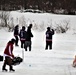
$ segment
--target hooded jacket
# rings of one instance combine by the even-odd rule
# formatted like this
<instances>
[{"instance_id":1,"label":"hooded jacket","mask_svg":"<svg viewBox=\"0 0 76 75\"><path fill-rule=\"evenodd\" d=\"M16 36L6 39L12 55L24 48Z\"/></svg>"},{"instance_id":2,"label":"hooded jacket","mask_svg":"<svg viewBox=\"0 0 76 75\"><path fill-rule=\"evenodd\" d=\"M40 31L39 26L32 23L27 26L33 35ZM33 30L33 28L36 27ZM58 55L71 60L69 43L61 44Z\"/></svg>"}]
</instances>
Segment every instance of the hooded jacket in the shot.
<instances>
[{"instance_id":1,"label":"hooded jacket","mask_svg":"<svg viewBox=\"0 0 76 75\"><path fill-rule=\"evenodd\" d=\"M52 41L52 35L54 35L54 30L53 29L51 30L47 30L46 33L46 41Z\"/></svg>"}]
</instances>

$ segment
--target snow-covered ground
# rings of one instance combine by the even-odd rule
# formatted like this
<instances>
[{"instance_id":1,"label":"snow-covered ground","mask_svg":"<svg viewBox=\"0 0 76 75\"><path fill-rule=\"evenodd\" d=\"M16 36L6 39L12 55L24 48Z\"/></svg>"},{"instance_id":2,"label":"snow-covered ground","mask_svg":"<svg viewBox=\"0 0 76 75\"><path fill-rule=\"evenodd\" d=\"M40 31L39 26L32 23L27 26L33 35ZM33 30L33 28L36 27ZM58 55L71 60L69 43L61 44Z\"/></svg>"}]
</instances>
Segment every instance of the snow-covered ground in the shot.
<instances>
[{"instance_id":1,"label":"snow-covered ground","mask_svg":"<svg viewBox=\"0 0 76 75\"><path fill-rule=\"evenodd\" d=\"M5 74L12 75L22 75L20 74L25 75L76 75L76 68L73 68L72 65L73 60L76 53L76 34L72 34L72 31L71 34L69 32L62 34L55 34L53 37L53 49L51 50L45 50L45 32L46 30L41 32L37 31L32 31L34 36L32 39L32 50L31 52L27 51L27 52L23 49L20 48L20 40L19 43L19 47L15 47L14 50L14 55L17 56L23 57L23 51L24 53L24 60L20 65L14 66L14 68L16 71L12 73L8 72L10 71L6 72L2 72L2 68L3 62L0 62L0 75L7 75ZM13 32L7 32L6 29L0 29L0 55L3 55L3 52L7 43L13 36ZM71 17L71 24L75 24L74 20L75 21L76 20L74 16L68 16L70 19ZM62 16L65 18L67 16L63 16L62 14L61 16L58 15L57 14L55 19L57 19L57 17L61 19L63 18L61 17ZM53 20L55 16L56 15L52 15L53 19L52 17ZM46 15L45 19L47 17ZM8 65L7 68L9 68ZM37 17L32 17L35 18Z\"/></svg>"}]
</instances>

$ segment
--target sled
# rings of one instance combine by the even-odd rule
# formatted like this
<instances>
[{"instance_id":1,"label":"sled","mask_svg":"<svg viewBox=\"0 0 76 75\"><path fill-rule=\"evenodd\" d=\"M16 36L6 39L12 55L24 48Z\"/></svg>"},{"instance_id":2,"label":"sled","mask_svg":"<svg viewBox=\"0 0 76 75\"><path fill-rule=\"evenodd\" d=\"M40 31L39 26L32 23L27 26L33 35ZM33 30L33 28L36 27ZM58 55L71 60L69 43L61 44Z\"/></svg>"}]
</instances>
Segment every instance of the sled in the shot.
<instances>
[{"instance_id":1,"label":"sled","mask_svg":"<svg viewBox=\"0 0 76 75\"><path fill-rule=\"evenodd\" d=\"M15 57L12 61L12 65L16 66L14 65L18 65L24 60L20 57Z\"/></svg>"},{"instance_id":2,"label":"sled","mask_svg":"<svg viewBox=\"0 0 76 75\"><path fill-rule=\"evenodd\" d=\"M12 65L17 66L15 65L19 65L22 61L23 63L23 59L20 57L14 57L16 58L12 59ZM0 61L3 61L3 56L0 55Z\"/></svg>"}]
</instances>

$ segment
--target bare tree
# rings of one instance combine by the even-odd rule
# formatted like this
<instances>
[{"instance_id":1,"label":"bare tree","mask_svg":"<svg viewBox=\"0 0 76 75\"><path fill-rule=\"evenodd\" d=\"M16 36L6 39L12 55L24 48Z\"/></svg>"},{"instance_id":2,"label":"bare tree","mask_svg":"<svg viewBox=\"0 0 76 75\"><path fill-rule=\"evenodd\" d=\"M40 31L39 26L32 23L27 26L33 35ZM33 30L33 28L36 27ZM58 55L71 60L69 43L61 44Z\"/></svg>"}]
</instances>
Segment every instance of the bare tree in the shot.
<instances>
[{"instance_id":1,"label":"bare tree","mask_svg":"<svg viewBox=\"0 0 76 75\"><path fill-rule=\"evenodd\" d=\"M4 11L0 12L0 18L3 25L1 26L7 27L8 26L8 22L10 14L10 12L9 12Z\"/></svg>"},{"instance_id":2,"label":"bare tree","mask_svg":"<svg viewBox=\"0 0 76 75\"><path fill-rule=\"evenodd\" d=\"M12 16L10 20L8 23L8 31L11 32L14 30L14 20Z\"/></svg>"},{"instance_id":3,"label":"bare tree","mask_svg":"<svg viewBox=\"0 0 76 75\"><path fill-rule=\"evenodd\" d=\"M27 27L26 20L24 16L21 16L19 19L19 25L22 27L23 26Z\"/></svg>"},{"instance_id":4,"label":"bare tree","mask_svg":"<svg viewBox=\"0 0 76 75\"><path fill-rule=\"evenodd\" d=\"M57 33L66 33L67 30L70 29L70 20L64 20L60 21L60 23L55 23L56 25L56 29L55 29Z\"/></svg>"}]
</instances>

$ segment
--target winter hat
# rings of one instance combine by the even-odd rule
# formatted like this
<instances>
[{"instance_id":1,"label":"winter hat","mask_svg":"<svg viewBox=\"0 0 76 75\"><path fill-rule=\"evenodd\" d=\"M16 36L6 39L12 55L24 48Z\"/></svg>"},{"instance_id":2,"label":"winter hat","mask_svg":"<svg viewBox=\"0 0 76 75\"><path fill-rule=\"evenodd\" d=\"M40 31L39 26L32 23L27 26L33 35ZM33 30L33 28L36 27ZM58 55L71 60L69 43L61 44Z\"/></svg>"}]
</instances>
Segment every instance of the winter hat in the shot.
<instances>
[{"instance_id":1,"label":"winter hat","mask_svg":"<svg viewBox=\"0 0 76 75\"><path fill-rule=\"evenodd\" d=\"M13 38L12 37L11 42L15 43L13 42L15 42L17 41Z\"/></svg>"},{"instance_id":2,"label":"winter hat","mask_svg":"<svg viewBox=\"0 0 76 75\"><path fill-rule=\"evenodd\" d=\"M32 24L30 24L29 27L32 28Z\"/></svg>"},{"instance_id":3,"label":"winter hat","mask_svg":"<svg viewBox=\"0 0 76 75\"><path fill-rule=\"evenodd\" d=\"M50 27L47 27L47 30L50 30Z\"/></svg>"},{"instance_id":4,"label":"winter hat","mask_svg":"<svg viewBox=\"0 0 76 75\"><path fill-rule=\"evenodd\" d=\"M22 29L25 30L25 26L22 26Z\"/></svg>"}]
</instances>

